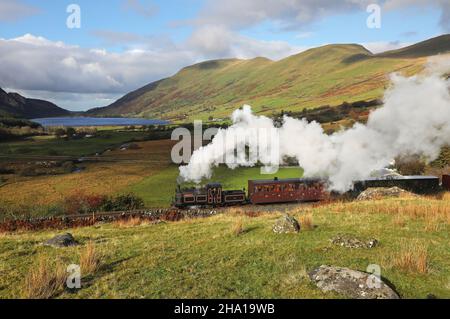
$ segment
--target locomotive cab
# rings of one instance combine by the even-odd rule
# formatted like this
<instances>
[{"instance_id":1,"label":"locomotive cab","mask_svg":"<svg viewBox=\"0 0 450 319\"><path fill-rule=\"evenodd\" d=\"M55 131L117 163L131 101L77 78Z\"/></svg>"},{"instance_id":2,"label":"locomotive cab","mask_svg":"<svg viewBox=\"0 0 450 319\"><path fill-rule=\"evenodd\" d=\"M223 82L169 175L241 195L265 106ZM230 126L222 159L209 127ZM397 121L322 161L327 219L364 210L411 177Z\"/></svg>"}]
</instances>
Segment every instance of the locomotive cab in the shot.
<instances>
[{"instance_id":1,"label":"locomotive cab","mask_svg":"<svg viewBox=\"0 0 450 319\"><path fill-rule=\"evenodd\" d=\"M222 195L223 191L222 189L222 185L217 183L206 184L207 202L208 203L206 204L215 206L216 205L221 205L223 201Z\"/></svg>"}]
</instances>

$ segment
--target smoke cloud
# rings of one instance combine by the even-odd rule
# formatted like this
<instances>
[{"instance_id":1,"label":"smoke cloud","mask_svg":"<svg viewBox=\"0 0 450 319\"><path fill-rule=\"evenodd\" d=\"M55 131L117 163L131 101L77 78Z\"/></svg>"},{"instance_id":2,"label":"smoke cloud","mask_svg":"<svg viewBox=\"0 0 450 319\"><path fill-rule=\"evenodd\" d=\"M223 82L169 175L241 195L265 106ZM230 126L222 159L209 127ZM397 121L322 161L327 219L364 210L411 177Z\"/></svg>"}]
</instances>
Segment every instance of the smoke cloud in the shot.
<instances>
[{"instance_id":1,"label":"smoke cloud","mask_svg":"<svg viewBox=\"0 0 450 319\"><path fill-rule=\"evenodd\" d=\"M431 161L438 157L443 146L450 145L450 81L441 76L450 70L449 57L431 60L428 67L423 74L410 77L406 77L396 74L391 75L391 86L386 92L384 98L384 106L372 112L366 125L358 123L349 129L340 131L330 135L325 134L320 124L315 122L308 123L305 119L300 120L285 116L281 127L275 127L271 119L253 114L250 107L246 106L234 112L232 117L233 125L226 130L220 130L211 143L194 152L189 164L180 168L180 175L184 180L199 182L203 178L211 177L213 167L223 163L224 156L228 166L233 169L238 166L252 166L258 163L269 166L274 165L273 156L267 155L276 153L280 162L287 157L295 157L303 169L306 177L323 177L329 179L331 190L343 192L351 189L354 181L368 178L372 172L388 166L399 155L420 155ZM256 143L259 150L250 160L246 160L243 155L234 151L243 147L254 148ZM259 137L254 135L262 130L268 130L273 138L265 140L263 144ZM234 162L228 159L234 158Z\"/></svg>"}]
</instances>

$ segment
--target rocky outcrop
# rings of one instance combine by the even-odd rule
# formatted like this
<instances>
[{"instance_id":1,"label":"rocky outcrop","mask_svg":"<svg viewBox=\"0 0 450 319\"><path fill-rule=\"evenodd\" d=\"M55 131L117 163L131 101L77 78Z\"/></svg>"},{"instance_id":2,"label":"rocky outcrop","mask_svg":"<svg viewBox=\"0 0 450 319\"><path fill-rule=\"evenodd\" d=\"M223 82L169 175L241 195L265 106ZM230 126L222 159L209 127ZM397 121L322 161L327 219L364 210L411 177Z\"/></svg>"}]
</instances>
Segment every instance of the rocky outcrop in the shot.
<instances>
[{"instance_id":1,"label":"rocky outcrop","mask_svg":"<svg viewBox=\"0 0 450 319\"><path fill-rule=\"evenodd\" d=\"M394 187L390 188L369 188L361 193L357 198L358 201L365 201L381 199L387 197L395 197L410 196L414 196L413 194L402 189L397 187Z\"/></svg>"},{"instance_id":2,"label":"rocky outcrop","mask_svg":"<svg viewBox=\"0 0 450 319\"><path fill-rule=\"evenodd\" d=\"M312 282L320 289L325 292L336 292L348 298L357 299L398 299L400 298L396 292L380 279L374 275L351 269L324 265L312 271L309 275Z\"/></svg>"},{"instance_id":3,"label":"rocky outcrop","mask_svg":"<svg viewBox=\"0 0 450 319\"><path fill-rule=\"evenodd\" d=\"M379 244L378 240L374 238L370 238L366 240L357 237L352 235L344 234L339 234L329 240L333 243L332 244L348 248L363 248L368 249L373 248Z\"/></svg>"},{"instance_id":4,"label":"rocky outcrop","mask_svg":"<svg viewBox=\"0 0 450 319\"><path fill-rule=\"evenodd\" d=\"M44 246L49 246L59 248L74 246L78 245L78 243L75 239L70 233L67 233L62 235L58 235L48 240L43 243Z\"/></svg>"},{"instance_id":5,"label":"rocky outcrop","mask_svg":"<svg viewBox=\"0 0 450 319\"><path fill-rule=\"evenodd\" d=\"M295 218L288 215L286 215L277 220L273 227L273 232L278 234L293 233L298 233L300 230L300 225L296 219Z\"/></svg>"}]
</instances>

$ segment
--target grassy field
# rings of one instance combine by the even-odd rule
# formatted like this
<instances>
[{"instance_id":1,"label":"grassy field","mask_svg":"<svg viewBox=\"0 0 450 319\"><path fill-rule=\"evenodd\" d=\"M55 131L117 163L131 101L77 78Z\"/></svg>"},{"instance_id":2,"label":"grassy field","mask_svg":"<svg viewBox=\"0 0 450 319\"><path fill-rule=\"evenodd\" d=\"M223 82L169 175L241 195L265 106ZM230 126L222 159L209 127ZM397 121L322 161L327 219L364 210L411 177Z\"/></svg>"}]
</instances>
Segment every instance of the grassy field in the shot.
<instances>
[{"instance_id":1,"label":"grassy field","mask_svg":"<svg viewBox=\"0 0 450 319\"><path fill-rule=\"evenodd\" d=\"M0 298L33 297L36 291L24 295L24 285L39 279L40 284L56 275L54 269L63 269L71 263L86 265L86 253L90 254L91 265L83 266L83 289L73 292L66 291L59 286L53 287L47 297L64 298L345 298L332 293L323 293L310 283L306 273L323 264L347 267L365 271L369 264L381 265L382 277L389 281L402 298L425 298L429 293L441 298L450 298L450 193L442 199L416 198L390 199L369 202L339 203L314 208L310 206L288 206L287 210L298 219L312 221L314 228L306 229L299 234L275 235L270 228L281 213L276 211L251 218L234 208L227 213L209 218L151 225L137 222L108 224L69 230L82 244L78 247L57 249L40 246L41 242L55 235L54 231L0 235ZM363 238L376 237L381 244L373 249L348 249L330 244L330 238L341 233L357 235ZM236 224L242 224L242 231L236 236ZM39 276L43 271L47 276Z\"/></svg>"},{"instance_id":2,"label":"grassy field","mask_svg":"<svg viewBox=\"0 0 450 319\"><path fill-rule=\"evenodd\" d=\"M111 195L126 192L126 188L140 181L144 178L161 172L170 165L170 151L173 145L173 141L150 141L138 143L141 147L136 150L113 150L98 157L98 162L88 162L81 164L84 168L81 172L69 174L31 177L11 176L5 186L0 187L0 204L11 206L46 207L58 204L66 197L79 193L103 195ZM36 214L41 214L38 208Z\"/></svg>"},{"instance_id":3,"label":"grassy field","mask_svg":"<svg viewBox=\"0 0 450 319\"><path fill-rule=\"evenodd\" d=\"M178 169L176 165L171 164L170 152L174 142L169 140L137 142L139 149L122 151L115 148L96 157L94 162L87 162L77 165L83 168L81 172L69 174L28 177L17 175L7 176L8 180L5 184L0 184L0 204L14 212L25 212L29 215L52 215L64 199L76 194L114 195L118 194L133 193L144 199L146 207L165 207L170 206L177 185ZM89 139L65 141L54 139L42 139L0 144L9 150L6 154L28 155L21 153L25 149L30 149L29 155L37 156L47 154L50 148L65 156L74 156L78 157L82 154L91 154L107 148L117 147L122 143L133 138L142 138L142 133L136 132L107 132L112 138L102 137ZM260 175L259 168L239 168L235 170L230 170L220 166L214 171L213 181L222 183L226 189L241 189L247 187L247 179L261 179L277 177L300 177L302 173L299 168L290 168L282 169L275 175ZM15 155L6 155L6 161Z\"/></svg>"},{"instance_id":4,"label":"grassy field","mask_svg":"<svg viewBox=\"0 0 450 319\"><path fill-rule=\"evenodd\" d=\"M142 132L127 132L105 131L101 131L94 137L67 141L63 139L57 139L50 136L34 138L12 142L0 143L0 155L7 156L23 155L48 156L83 156L92 155L98 152L101 152L107 149L135 139L142 139L146 134Z\"/></svg>"}]
</instances>

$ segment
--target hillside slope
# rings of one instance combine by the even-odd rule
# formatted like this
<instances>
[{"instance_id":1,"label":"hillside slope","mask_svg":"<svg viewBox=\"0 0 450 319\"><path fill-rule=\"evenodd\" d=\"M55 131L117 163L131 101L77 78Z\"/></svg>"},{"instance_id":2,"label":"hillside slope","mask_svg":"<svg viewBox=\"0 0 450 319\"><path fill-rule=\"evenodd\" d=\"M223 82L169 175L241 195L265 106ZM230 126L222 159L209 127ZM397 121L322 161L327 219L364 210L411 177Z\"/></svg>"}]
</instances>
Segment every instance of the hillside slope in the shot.
<instances>
[{"instance_id":1,"label":"hillside slope","mask_svg":"<svg viewBox=\"0 0 450 319\"><path fill-rule=\"evenodd\" d=\"M184 120L196 118L206 119L210 117L221 118L227 117L235 109L246 103L252 105L255 111L262 114L269 114L283 110L295 111L325 105L338 105L345 101L350 102L380 98L388 84L388 73L401 72L408 75L420 72L428 57L440 53L450 52L450 35L444 35L403 49L375 55L360 45L351 44L329 45L308 50L276 62L263 58L247 60L232 59L209 61L186 67L172 77L155 82L129 94L107 107L93 110L88 113L95 115L124 115L139 116L177 120Z\"/></svg>"},{"instance_id":2,"label":"hillside slope","mask_svg":"<svg viewBox=\"0 0 450 319\"><path fill-rule=\"evenodd\" d=\"M42 100L25 98L17 93L8 93L0 88L0 116L24 118L28 119L48 117L66 116L71 114L69 111L65 110L50 102Z\"/></svg>"}]
</instances>

